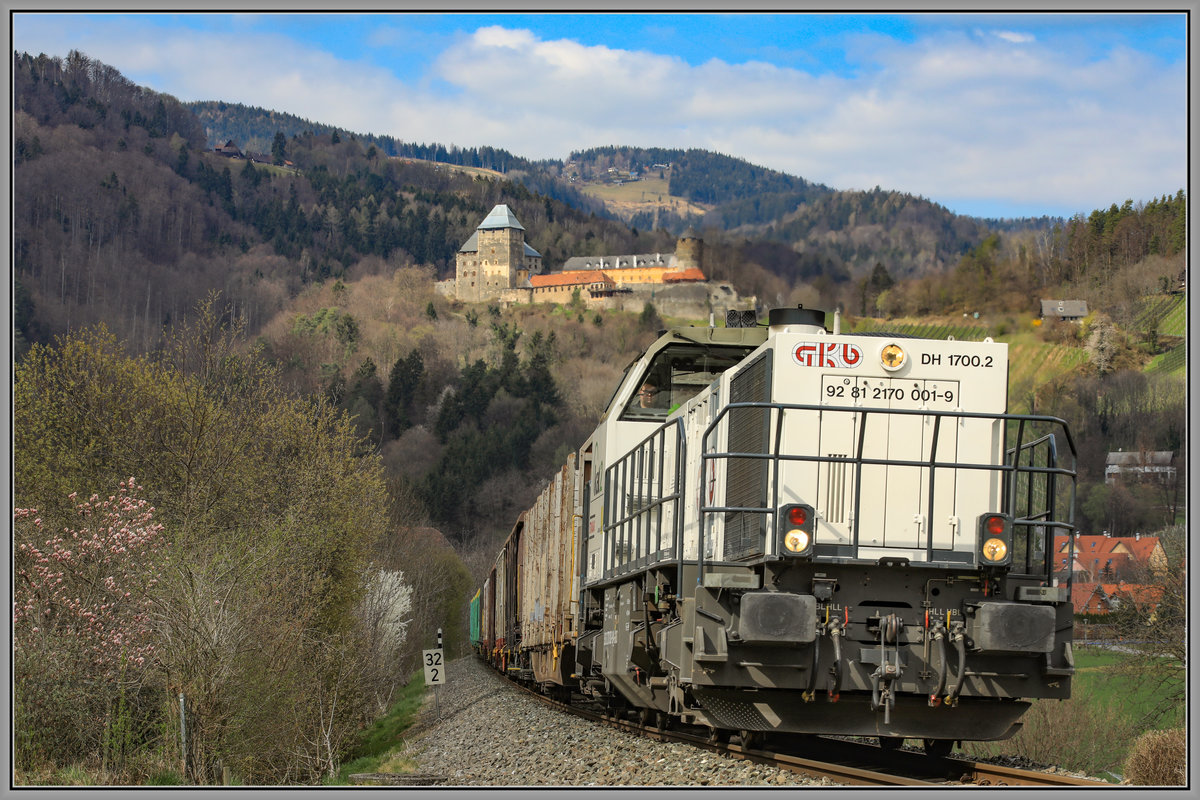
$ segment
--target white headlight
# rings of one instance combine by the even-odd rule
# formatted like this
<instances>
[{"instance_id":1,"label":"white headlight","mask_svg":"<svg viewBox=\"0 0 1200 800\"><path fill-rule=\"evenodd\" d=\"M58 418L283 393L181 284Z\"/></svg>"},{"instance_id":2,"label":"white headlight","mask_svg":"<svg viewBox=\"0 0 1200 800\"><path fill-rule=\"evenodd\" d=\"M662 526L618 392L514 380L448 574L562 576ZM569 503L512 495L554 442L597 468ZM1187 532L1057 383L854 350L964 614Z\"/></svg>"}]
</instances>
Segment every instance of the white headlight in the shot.
<instances>
[{"instance_id":1,"label":"white headlight","mask_svg":"<svg viewBox=\"0 0 1200 800\"><path fill-rule=\"evenodd\" d=\"M986 540L982 547L982 553L985 559L990 562L999 562L1004 560L1007 554L1008 550L1006 543L1000 538L993 537Z\"/></svg>"},{"instance_id":2,"label":"white headlight","mask_svg":"<svg viewBox=\"0 0 1200 800\"><path fill-rule=\"evenodd\" d=\"M809 545L809 534L803 530L797 528L789 530L785 535L784 540L784 545L787 550L793 553L800 553L807 549Z\"/></svg>"}]
</instances>

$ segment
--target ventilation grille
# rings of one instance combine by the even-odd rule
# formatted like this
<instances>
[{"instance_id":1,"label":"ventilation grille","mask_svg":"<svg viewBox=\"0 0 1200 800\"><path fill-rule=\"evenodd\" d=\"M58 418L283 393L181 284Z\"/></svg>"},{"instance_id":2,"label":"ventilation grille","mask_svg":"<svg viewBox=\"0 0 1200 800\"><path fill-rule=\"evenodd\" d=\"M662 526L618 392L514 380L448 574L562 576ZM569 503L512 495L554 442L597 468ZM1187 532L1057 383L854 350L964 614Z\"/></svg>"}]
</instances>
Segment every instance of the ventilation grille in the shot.
<instances>
[{"instance_id":1,"label":"ventilation grille","mask_svg":"<svg viewBox=\"0 0 1200 800\"><path fill-rule=\"evenodd\" d=\"M728 466L726 505L737 507L765 507L767 500L767 484L769 461L765 459L730 458ZM766 527L766 514L762 512L740 512L726 512L723 556L726 561L744 559L764 553ZM754 453L768 453L770 410L763 408L742 408L730 410L727 452ZM770 401L769 353L765 353L733 377L730 384L730 403Z\"/></svg>"},{"instance_id":2,"label":"ventilation grille","mask_svg":"<svg viewBox=\"0 0 1200 800\"><path fill-rule=\"evenodd\" d=\"M826 488L822 511L822 516L830 523L844 523L846 519L846 482L847 462L827 462ZM829 453L831 458L847 458L846 454Z\"/></svg>"}]
</instances>

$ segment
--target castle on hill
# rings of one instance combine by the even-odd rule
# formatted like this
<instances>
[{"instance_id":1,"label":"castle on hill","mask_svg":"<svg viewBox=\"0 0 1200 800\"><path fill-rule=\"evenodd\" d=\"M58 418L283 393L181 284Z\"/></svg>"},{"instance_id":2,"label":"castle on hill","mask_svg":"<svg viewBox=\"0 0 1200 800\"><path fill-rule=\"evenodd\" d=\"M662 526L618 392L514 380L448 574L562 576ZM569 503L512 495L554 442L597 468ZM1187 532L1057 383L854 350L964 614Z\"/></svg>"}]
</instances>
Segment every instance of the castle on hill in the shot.
<instances>
[{"instance_id":1,"label":"castle on hill","mask_svg":"<svg viewBox=\"0 0 1200 800\"><path fill-rule=\"evenodd\" d=\"M499 301L504 304L571 303L577 297L589 307L641 311L646 302L652 302L661 313L679 316L706 316L711 310L723 316L727 309L753 307L753 298L741 299L729 284L708 281L703 271L704 243L699 234L690 226L677 240L675 252L604 256L569 257L559 272L543 272L542 256L525 241L525 229L506 204L496 205L457 252L455 279L441 282L438 291L466 302Z\"/></svg>"},{"instance_id":2,"label":"castle on hill","mask_svg":"<svg viewBox=\"0 0 1200 800\"><path fill-rule=\"evenodd\" d=\"M525 283L530 275L541 272L542 256L524 240L525 229L505 204L501 204L494 207L468 239L459 249L456 255L455 295L459 299L470 302L478 302L496 298L503 292Z\"/></svg>"}]
</instances>

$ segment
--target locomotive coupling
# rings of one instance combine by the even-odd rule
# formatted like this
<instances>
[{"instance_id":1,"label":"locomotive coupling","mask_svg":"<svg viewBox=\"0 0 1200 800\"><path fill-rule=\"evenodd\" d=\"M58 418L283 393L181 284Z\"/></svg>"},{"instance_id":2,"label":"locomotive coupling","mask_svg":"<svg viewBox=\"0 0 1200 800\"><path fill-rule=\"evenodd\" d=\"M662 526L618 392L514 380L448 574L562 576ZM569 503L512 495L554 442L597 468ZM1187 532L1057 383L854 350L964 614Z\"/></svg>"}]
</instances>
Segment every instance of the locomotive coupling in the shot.
<instances>
[{"instance_id":1,"label":"locomotive coupling","mask_svg":"<svg viewBox=\"0 0 1200 800\"><path fill-rule=\"evenodd\" d=\"M845 634L845 630L835 617L830 623L829 635L834 649L834 662L830 669L832 680L828 692L828 696L831 702L837 702L840 697L840 692L844 668L842 654L841 639Z\"/></svg>"},{"instance_id":2,"label":"locomotive coupling","mask_svg":"<svg viewBox=\"0 0 1200 800\"><path fill-rule=\"evenodd\" d=\"M945 704L950 707L957 705L959 695L965 681L966 665L966 652L965 633L962 624L956 622L950 634L950 641L954 644L958 658L958 663L955 682L945 697Z\"/></svg>"},{"instance_id":3,"label":"locomotive coupling","mask_svg":"<svg viewBox=\"0 0 1200 800\"><path fill-rule=\"evenodd\" d=\"M935 707L941 704L941 696L945 688L949 665L946 641L947 630L939 623L933 628L929 639L935 646L939 655L937 676L938 680L935 690L929 695L928 702L929 707Z\"/></svg>"}]
</instances>

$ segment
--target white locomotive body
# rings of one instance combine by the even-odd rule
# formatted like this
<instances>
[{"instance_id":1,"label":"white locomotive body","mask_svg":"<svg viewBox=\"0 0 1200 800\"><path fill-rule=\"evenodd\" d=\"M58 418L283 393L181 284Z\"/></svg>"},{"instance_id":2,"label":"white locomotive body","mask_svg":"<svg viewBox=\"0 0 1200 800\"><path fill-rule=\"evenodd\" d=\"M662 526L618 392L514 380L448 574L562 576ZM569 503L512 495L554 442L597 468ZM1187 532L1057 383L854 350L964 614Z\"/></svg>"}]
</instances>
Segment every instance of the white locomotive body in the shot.
<instances>
[{"instance_id":1,"label":"white locomotive body","mask_svg":"<svg viewBox=\"0 0 1200 800\"><path fill-rule=\"evenodd\" d=\"M999 343L828 333L822 311L777 308L768 326L676 329L665 334L628 368L601 422L535 508L523 515L498 559L511 575L525 558L525 580L508 591L527 612L498 620L476 642L482 653L518 675L564 693L574 690L650 719L706 725L718 736L735 729L747 740L773 731L875 735L886 741L919 737L941 752L957 740L1011 736L1030 698L1068 696L1072 671L1070 589L1055 579L1050 547L1053 537L1073 528L1074 475L1069 432L1061 419L1006 414L1007 346ZM538 507L553 507L555 523L526 525ZM554 566L529 559L552 552ZM504 580L489 579L498 601Z\"/></svg>"}]
</instances>

